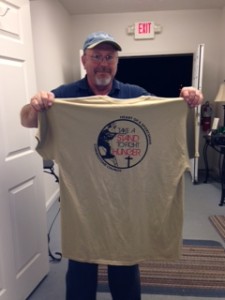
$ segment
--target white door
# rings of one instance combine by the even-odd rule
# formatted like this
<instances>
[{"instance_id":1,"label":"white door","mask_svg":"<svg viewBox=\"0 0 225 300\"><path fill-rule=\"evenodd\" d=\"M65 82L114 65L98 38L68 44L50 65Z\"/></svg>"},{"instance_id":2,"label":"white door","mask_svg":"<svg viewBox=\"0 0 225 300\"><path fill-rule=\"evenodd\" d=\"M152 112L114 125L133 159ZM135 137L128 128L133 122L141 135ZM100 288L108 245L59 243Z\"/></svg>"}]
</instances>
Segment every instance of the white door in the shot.
<instances>
[{"instance_id":1,"label":"white door","mask_svg":"<svg viewBox=\"0 0 225 300\"><path fill-rule=\"evenodd\" d=\"M21 108L36 90L35 82L30 15L29 0L10 0L6 1L0 0L0 139L1 143L0 150L0 300L24 300L32 291L48 272L47 232L45 203L42 180L43 176L41 159L34 151L35 142L33 130L23 128L20 124L19 113Z\"/></svg>"},{"instance_id":2,"label":"white door","mask_svg":"<svg viewBox=\"0 0 225 300\"><path fill-rule=\"evenodd\" d=\"M194 115L193 119L194 123L194 154L190 161L191 165L191 172L193 184L198 182L198 171L199 153L199 149L200 127L200 118L201 108L199 105L198 107L194 109ZM203 73L204 55L204 44L200 44L195 54L194 55L193 68L193 72L192 85L200 90L202 90Z\"/></svg>"}]
</instances>

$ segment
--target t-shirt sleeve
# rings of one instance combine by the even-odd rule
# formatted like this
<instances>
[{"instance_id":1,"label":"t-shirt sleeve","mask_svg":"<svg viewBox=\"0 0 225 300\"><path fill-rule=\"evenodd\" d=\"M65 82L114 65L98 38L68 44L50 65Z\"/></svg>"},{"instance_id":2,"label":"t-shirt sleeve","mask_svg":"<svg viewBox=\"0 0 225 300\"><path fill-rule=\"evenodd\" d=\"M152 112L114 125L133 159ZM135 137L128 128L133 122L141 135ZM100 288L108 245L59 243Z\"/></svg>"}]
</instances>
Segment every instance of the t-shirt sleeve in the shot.
<instances>
[{"instance_id":1,"label":"t-shirt sleeve","mask_svg":"<svg viewBox=\"0 0 225 300\"><path fill-rule=\"evenodd\" d=\"M36 151L41 155L44 160L53 160L55 159L53 143L51 142L52 140L52 132L50 124L47 117L47 111L39 113L38 120L38 129L36 135L37 143L36 147Z\"/></svg>"}]
</instances>

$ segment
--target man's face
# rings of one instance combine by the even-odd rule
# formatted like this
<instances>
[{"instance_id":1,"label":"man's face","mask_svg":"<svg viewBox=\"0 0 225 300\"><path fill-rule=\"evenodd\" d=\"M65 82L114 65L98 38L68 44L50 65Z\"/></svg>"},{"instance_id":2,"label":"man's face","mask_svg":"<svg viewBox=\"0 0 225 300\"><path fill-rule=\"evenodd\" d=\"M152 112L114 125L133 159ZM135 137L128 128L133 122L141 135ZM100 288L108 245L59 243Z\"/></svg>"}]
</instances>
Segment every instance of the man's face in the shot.
<instances>
[{"instance_id":1,"label":"man's face","mask_svg":"<svg viewBox=\"0 0 225 300\"><path fill-rule=\"evenodd\" d=\"M110 44L104 43L97 46L92 49L87 49L82 57L82 61L85 69L87 73L88 79L92 84L98 87L104 87L110 85L117 71L118 57L118 53Z\"/></svg>"}]
</instances>

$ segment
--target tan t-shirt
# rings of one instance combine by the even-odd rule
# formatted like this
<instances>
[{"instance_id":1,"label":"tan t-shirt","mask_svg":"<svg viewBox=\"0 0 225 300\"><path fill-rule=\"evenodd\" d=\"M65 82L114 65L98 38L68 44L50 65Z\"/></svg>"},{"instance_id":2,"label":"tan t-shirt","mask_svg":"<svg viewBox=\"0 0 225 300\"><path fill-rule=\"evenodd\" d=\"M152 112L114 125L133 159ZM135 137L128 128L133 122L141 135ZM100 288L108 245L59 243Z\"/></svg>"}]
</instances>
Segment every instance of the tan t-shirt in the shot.
<instances>
[{"instance_id":1,"label":"tan t-shirt","mask_svg":"<svg viewBox=\"0 0 225 300\"><path fill-rule=\"evenodd\" d=\"M93 96L93 97L70 99L56 99L54 104L50 110L40 114L39 120L38 141L37 150L44 159L53 159L59 166L62 231L62 251L64 256L77 261L117 265L131 265L148 259L178 259L182 237L183 209L183 173L189 168L186 141L186 123L187 107L182 98L156 98L145 96L129 100L115 99L105 96Z\"/></svg>"}]
</instances>

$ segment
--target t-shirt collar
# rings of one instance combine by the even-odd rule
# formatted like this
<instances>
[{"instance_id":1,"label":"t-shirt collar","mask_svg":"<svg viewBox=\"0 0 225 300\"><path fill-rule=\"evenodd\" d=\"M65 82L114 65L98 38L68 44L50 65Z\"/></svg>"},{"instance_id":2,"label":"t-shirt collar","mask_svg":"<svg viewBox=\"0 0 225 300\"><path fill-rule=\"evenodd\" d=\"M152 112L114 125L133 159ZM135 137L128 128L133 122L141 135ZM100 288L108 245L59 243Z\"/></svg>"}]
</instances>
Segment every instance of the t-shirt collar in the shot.
<instances>
[{"instance_id":1,"label":"t-shirt collar","mask_svg":"<svg viewBox=\"0 0 225 300\"><path fill-rule=\"evenodd\" d=\"M94 95L88 84L87 78L87 74L83 79L80 80L79 84L79 88L82 90L86 90L89 95ZM109 94L107 95L112 96L117 95L119 90L120 90L120 86L118 81L114 79L113 81L112 88Z\"/></svg>"}]
</instances>

